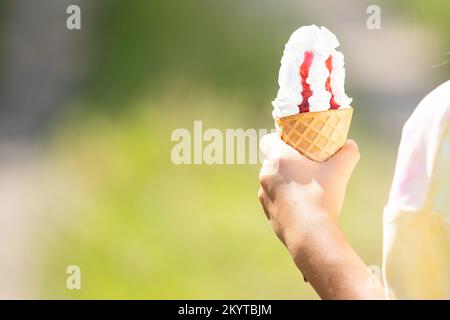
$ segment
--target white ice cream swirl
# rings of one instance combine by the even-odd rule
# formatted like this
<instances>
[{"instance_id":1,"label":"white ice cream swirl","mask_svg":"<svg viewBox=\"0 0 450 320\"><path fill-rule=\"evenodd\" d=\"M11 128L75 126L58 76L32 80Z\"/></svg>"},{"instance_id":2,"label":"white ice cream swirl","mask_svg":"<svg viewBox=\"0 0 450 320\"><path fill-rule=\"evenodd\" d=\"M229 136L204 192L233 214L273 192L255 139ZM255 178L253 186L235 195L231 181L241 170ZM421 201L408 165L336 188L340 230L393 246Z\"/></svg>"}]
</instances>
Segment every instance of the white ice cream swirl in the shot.
<instances>
[{"instance_id":1,"label":"white ice cream swirl","mask_svg":"<svg viewBox=\"0 0 450 320\"><path fill-rule=\"evenodd\" d=\"M345 79L344 58L343 54L334 49L339 46L339 42L334 34L330 32L327 28L313 25L302 27L296 30L291 36L285 46L281 63L278 82L279 84L279 90L276 98L272 103L274 108L273 115L275 118L279 118L299 113L299 106L303 101L302 90L303 92L302 81L300 74L300 68L304 61L305 53L309 51L313 53L313 57L306 82L308 84L312 94L308 99L310 113L311 112L321 111L330 109L330 102L333 97L335 103L341 108L349 107L352 100L345 94L344 85ZM331 55L332 59L332 69L331 76L325 62ZM326 87L326 82L330 76L330 80L331 94Z\"/></svg>"}]
</instances>

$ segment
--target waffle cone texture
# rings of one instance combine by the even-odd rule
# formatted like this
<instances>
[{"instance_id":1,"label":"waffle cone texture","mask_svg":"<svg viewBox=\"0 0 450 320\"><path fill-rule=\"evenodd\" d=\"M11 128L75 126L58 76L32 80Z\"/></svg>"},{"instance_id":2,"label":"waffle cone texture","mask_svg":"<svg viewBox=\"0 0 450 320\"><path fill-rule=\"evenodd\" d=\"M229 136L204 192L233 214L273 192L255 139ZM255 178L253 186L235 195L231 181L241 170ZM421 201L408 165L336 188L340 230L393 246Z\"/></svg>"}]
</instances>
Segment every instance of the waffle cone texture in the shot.
<instances>
[{"instance_id":1,"label":"waffle cone texture","mask_svg":"<svg viewBox=\"0 0 450 320\"><path fill-rule=\"evenodd\" d=\"M352 117L353 108L344 108L346 109L329 110L317 112L307 112L281 118L276 120L277 130L282 140L310 159L317 162L323 162L327 160L343 147L346 141Z\"/></svg>"}]
</instances>

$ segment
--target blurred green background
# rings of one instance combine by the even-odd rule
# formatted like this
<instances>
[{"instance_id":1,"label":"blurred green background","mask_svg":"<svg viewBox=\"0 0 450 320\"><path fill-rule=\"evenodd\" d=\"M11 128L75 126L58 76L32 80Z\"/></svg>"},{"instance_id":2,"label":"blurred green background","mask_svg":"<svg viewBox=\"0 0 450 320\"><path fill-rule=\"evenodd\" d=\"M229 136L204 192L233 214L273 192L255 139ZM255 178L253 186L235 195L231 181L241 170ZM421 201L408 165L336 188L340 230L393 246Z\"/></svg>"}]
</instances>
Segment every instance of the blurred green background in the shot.
<instances>
[{"instance_id":1,"label":"blurred green background","mask_svg":"<svg viewBox=\"0 0 450 320\"><path fill-rule=\"evenodd\" d=\"M268 224L257 199L259 165L173 165L170 156L172 147L171 134L178 127L193 131L193 120L203 120L203 128L273 128L270 103L276 95L279 63L284 44L295 29L306 24L325 25L338 36L346 59L348 95L354 98L355 115L349 135L358 142L362 156L348 189L341 225L350 242L368 265L381 265L381 215L388 196L402 125L424 94L448 79L450 2L446 1L380 1L382 29L370 31L366 25L368 1L209 1L203 0L175 1L66 1L44 0L39 9L33 1L6 1L2 9L2 90L0 152L0 239L1 279L0 298L44 298L263 299L314 299L318 297L303 279ZM70 31L65 28L66 6L76 2L82 10L82 30ZM81 267L82 290L67 290L66 267L74 264Z\"/></svg>"}]
</instances>

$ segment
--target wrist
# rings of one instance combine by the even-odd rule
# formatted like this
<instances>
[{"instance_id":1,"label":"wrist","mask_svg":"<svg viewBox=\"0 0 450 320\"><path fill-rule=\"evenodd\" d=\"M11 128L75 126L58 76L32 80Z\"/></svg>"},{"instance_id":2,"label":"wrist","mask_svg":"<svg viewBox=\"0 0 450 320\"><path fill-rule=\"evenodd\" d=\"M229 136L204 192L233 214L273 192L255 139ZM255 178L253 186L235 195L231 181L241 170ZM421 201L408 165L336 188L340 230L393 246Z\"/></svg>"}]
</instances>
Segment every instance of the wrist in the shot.
<instances>
[{"instance_id":1,"label":"wrist","mask_svg":"<svg viewBox=\"0 0 450 320\"><path fill-rule=\"evenodd\" d=\"M333 260L338 252L342 252L347 243L342 233L336 220L329 215L325 215L310 222L308 228L303 228L303 233L292 234L293 232L287 235L286 236L286 246L292 258L299 269L303 272L304 267L312 265L319 256L322 260L326 257L331 260Z\"/></svg>"},{"instance_id":2,"label":"wrist","mask_svg":"<svg viewBox=\"0 0 450 320\"><path fill-rule=\"evenodd\" d=\"M372 275L368 271L367 267L346 240L337 223L328 223L323 225L318 232L312 233L301 242L291 246L289 251L297 267L323 300L324 299L384 299L384 294L382 284L374 291L368 290L367 283Z\"/></svg>"}]
</instances>

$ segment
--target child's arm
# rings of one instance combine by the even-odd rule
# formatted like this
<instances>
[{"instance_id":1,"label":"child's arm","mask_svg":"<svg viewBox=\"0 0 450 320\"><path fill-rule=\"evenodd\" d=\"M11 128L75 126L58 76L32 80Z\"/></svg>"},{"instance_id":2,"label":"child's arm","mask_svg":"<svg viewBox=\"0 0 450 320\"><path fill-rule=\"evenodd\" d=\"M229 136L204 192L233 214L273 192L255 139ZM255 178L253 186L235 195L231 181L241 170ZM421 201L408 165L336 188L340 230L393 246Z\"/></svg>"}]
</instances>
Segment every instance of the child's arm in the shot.
<instances>
[{"instance_id":1,"label":"child's arm","mask_svg":"<svg viewBox=\"0 0 450 320\"><path fill-rule=\"evenodd\" d=\"M264 137L261 142L261 150L267 157L261 171L259 197L265 212L276 234L287 247L297 266L321 297L325 299L385 299L382 285L373 286L372 276L367 267L350 246L341 232L337 222L338 216L343 204L347 183L360 157L356 143L349 141L338 153L325 163L317 163L309 160L287 145L274 133Z\"/></svg>"}]
</instances>

